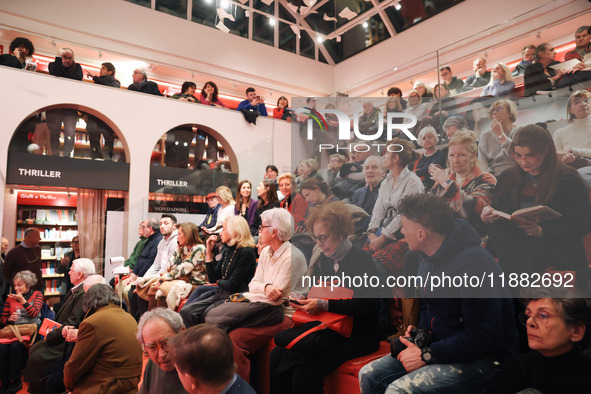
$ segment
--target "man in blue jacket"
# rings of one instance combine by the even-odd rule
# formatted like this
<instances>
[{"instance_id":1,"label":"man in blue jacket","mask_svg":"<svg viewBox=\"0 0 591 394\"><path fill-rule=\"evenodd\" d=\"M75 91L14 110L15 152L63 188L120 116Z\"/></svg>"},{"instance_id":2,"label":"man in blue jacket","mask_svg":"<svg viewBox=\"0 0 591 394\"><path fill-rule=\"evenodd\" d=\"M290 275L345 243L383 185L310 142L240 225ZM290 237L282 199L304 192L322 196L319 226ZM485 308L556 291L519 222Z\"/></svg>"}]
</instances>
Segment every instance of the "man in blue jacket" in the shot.
<instances>
[{"instance_id":1,"label":"man in blue jacket","mask_svg":"<svg viewBox=\"0 0 591 394\"><path fill-rule=\"evenodd\" d=\"M417 286L418 296L422 297L419 328L432 334L432 342L419 346L403 337L399 341L407 347L395 357L388 355L365 366L360 372L359 377L362 393L405 392L449 392L470 393L479 392L493 384L499 371L499 363L508 356L517 352L518 347L513 305L509 292L490 280L489 275L497 279L502 270L489 253L480 245L481 239L475 229L465 220L457 219L445 200L430 193L408 196L400 202L399 211L402 215L403 232L411 250L420 252L420 261L417 276L425 281ZM445 289L439 280L445 276L455 278ZM458 281L458 277L486 279L482 285L471 280ZM406 332L405 337L411 337L411 327Z\"/></svg>"},{"instance_id":2,"label":"man in blue jacket","mask_svg":"<svg viewBox=\"0 0 591 394\"><path fill-rule=\"evenodd\" d=\"M243 109L248 110L257 108L261 116L268 116L266 107L264 103L264 98L257 95L255 89L251 87L246 89L246 93L247 99L243 101L238 105L237 110L239 111Z\"/></svg>"}]
</instances>

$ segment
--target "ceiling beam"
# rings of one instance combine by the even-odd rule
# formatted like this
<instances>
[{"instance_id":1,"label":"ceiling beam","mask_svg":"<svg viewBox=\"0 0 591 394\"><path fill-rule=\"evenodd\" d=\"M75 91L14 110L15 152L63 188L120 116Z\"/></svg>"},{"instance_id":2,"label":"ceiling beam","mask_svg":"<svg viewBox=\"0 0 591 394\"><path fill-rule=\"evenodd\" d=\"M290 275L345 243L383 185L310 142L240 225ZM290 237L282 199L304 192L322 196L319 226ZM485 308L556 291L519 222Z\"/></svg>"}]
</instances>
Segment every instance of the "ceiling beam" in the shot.
<instances>
[{"instance_id":1,"label":"ceiling beam","mask_svg":"<svg viewBox=\"0 0 591 394\"><path fill-rule=\"evenodd\" d=\"M286 11L292 15L305 31L306 30L311 33L312 38L320 51L324 56L329 65L335 65L334 61L324 45L322 43L318 43L315 38L317 35L322 35L312 29L302 16L297 13L293 12L289 7L286 0L279 0L280 4L284 7Z\"/></svg>"},{"instance_id":2,"label":"ceiling beam","mask_svg":"<svg viewBox=\"0 0 591 394\"><path fill-rule=\"evenodd\" d=\"M378 12L378 13L382 20L390 35L390 37L394 37L397 33L388 17L383 8L380 8ZM379 8L379 4L378 0L371 0L371 1L375 8Z\"/></svg>"},{"instance_id":3,"label":"ceiling beam","mask_svg":"<svg viewBox=\"0 0 591 394\"><path fill-rule=\"evenodd\" d=\"M384 9L390 6L399 2L399 0L386 0L378 5L377 7L374 6L373 8L359 15L334 31L327 36L328 39L332 39L343 34L352 28L360 24L364 21L377 14Z\"/></svg>"}]
</instances>

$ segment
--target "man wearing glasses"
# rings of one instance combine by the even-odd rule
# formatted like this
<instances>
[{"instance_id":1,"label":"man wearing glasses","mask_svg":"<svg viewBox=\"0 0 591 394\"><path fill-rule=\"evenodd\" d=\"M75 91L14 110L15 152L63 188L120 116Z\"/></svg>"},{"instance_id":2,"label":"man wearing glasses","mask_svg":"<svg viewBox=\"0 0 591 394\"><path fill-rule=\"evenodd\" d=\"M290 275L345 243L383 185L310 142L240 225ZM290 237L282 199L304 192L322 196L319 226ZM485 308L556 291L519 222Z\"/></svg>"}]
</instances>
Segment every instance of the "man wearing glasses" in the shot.
<instances>
[{"instance_id":1,"label":"man wearing glasses","mask_svg":"<svg viewBox=\"0 0 591 394\"><path fill-rule=\"evenodd\" d=\"M34 273L37 278L37 283L31 288L34 290L44 291L44 282L42 278L41 250L39 244L41 238L40 231L35 228L27 228L24 232L24 237L21 244L10 250L6 256L4 266L2 271L2 275L6 283L12 284L13 277L17 273L24 270L28 270Z\"/></svg>"},{"instance_id":2,"label":"man wearing glasses","mask_svg":"<svg viewBox=\"0 0 591 394\"><path fill-rule=\"evenodd\" d=\"M180 381L171 357L170 348L171 339L182 330L186 330L182 319L179 314L169 309L163 308L157 308L143 314L138 324L138 332L137 337L144 350L148 355L150 359L146 365L139 394L156 393L187 393L184 389Z\"/></svg>"}]
</instances>

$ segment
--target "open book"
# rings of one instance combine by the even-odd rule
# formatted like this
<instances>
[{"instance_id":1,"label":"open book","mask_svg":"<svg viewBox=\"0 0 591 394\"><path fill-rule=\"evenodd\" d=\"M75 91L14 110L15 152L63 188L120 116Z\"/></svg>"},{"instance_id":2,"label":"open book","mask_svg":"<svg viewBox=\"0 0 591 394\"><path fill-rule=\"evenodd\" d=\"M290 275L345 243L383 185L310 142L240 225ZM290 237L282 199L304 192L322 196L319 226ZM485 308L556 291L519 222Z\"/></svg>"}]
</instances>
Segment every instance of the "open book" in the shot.
<instances>
[{"instance_id":1,"label":"open book","mask_svg":"<svg viewBox=\"0 0 591 394\"><path fill-rule=\"evenodd\" d=\"M549 67L558 70L562 70L566 71L570 70L581 61L576 59L572 59ZM586 68L581 71L587 71L591 70L591 66L590 68L589 65L591 62L591 54L587 54L583 59L583 63L585 63Z\"/></svg>"},{"instance_id":2,"label":"open book","mask_svg":"<svg viewBox=\"0 0 591 394\"><path fill-rule=\"evenodd\" d=\"M39 329L39 334L45 336L50 332L62 326L61 324L47 318L45 318L42 324Z\"/></svg>"},{"instance_id":3,"label":"open book","mask_svg":"<svg viewBox=\"0 0 591 394\"><path fill-rule=\"evenodd\" d=\"M550 208L546 206L539 205L531 207L522 209L516 211L511 214L496 210L493 210L493 213L499 216L512 221L519 221L521 220L525 221L540 222L557 218L562 216L561 214Z\"/></svg>"}]
</instances>

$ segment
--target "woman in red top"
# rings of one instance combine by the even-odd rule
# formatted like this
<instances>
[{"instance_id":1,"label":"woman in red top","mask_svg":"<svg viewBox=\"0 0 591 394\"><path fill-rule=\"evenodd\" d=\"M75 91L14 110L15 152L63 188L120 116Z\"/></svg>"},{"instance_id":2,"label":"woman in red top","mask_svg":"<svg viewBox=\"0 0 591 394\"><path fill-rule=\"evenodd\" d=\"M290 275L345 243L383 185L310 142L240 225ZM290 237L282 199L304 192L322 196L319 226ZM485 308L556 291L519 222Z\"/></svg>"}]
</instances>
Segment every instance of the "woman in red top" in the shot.
<instances>
[{"instance_id":1,"label":"woman in red top","mask_svg":"<svg viewBox=\"0 0 591 394\"><path fill-rule=\"evenodd\" d=\"M40 314L43 302L43 296L41 292L36 290L32 290L33 286L37 283L36 275L30 271L27 270L18 272L14 277L13 282L14 294L9 294L0 318L1 326L8 325L29 324L34 323L40 325ZM22 388L21 373L26 364L28 349L24 346L15 338L9 339L0 339L0 380L2 381L1 392L17 392Z\"/></svg>"},{"instance_id":2,"label":"woman in red top","mask_svg":"<svg viewBox=\"0 0 591 394\"><path fill-rule=\"evenodd\" d=\"M281 96L278 100L277 103L277 107L274 111L273 114L273 118L285 120L289 123L292 121L291 115L292 111L289 107L288 109L289 105L287 98L285 96Z\"/></svg>"}]
</instances>

